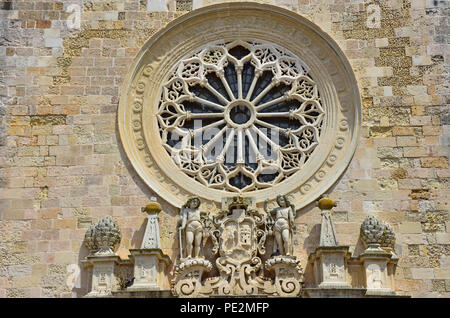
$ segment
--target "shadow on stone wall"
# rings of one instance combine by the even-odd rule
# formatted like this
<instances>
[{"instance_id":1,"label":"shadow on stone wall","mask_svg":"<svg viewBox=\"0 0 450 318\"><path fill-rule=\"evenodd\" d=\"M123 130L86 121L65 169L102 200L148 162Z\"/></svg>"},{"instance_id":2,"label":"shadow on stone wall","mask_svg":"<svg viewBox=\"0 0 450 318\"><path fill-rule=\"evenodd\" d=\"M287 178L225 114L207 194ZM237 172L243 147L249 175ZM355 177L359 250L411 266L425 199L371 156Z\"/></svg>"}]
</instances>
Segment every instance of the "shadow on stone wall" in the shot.
<instances>
[{"instance_id":1,"label":"shadow on stone wall","mask_svg":"<svg viewBox=\"0 0 450 318\"><path fill-rule=\"evenodd\" d=\"M132 249L139 249L143 240L147 222L149 220L145 219L141 225L138 229L134 231L131 237L130 246L129 248Z\"/></svg>"},{"instance_id":2,"label":"shadow on stone wall","mask_svg":"<svg viewBox=\"0 0 450 318\"><path fill-rule=\"evenodd\" d=\"M363 242L360 236L359 236L355 246L355 248L353 252L352 256L356 257L360 255L365 249L364 243Z\"/></svg>"},{"instance_id":3,"label":"shadow on stone wall","mask_svg":"<svg viewBox=\"0 0 450 318\"><path fill-rule=\"evenodd\" d=\"M83 240L78 256L78 265L80 269L79 277L79 281L75 284L74 288L71 290L76 296L78 298L85 296L89 291L91 283L91 279L92 275L90 270L84 267L84 265L80 262L83 260L89 255L89 251L85 245L84 244L84 240Z\"/></svg>"}]
</instances>

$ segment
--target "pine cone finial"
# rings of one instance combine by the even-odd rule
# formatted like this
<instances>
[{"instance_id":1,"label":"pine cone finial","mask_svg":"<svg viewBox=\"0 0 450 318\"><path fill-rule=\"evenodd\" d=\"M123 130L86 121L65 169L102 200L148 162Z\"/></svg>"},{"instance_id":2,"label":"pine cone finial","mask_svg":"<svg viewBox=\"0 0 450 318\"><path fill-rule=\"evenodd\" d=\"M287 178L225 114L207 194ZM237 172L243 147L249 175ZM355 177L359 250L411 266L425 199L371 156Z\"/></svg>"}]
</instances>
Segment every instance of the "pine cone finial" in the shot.
<instances>
[{"instance_id":1,"label":"pine cone finial","mask_svg":"<svg viewBox=\"0 0 450 318\"><path fill-rule=\"evenodd\" d=\"M106 217L100 220L96 225L92 224L86 232L85 237L85 244L90 251L96 255L114 255L114 251L116 247L120 242L121 238L121 232L119 227L116 221L110 216L106 216Z\"/></svg>"}]
</instances>

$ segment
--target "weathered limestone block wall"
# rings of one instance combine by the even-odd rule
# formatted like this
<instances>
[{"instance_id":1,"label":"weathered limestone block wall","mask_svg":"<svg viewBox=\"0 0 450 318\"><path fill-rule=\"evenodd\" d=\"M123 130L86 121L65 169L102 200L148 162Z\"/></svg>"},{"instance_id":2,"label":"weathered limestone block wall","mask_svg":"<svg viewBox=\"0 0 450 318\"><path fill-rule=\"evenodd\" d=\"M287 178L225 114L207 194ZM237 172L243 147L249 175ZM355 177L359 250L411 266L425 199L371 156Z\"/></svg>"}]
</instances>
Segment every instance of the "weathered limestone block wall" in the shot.
<instances>
[{"instance_id":1,"label":"weathered limestone block wall","mask_svg":"<svg viewBox=\"0 0 450 318\"><path fill-rule=\"evenodd\" d=\"M168 12L148 12L147 0L99 1L37 1L1 0L0 6L0 297L81 297L87 293L87 274L79 262L88 253L82 242L87 227L107 215L114 216L124 234L118 253L126 259L129 249L139 247L145 227L145 215L139 211L155 194L142 183L127 160L119 140L116 119L120 85L135 55L146 40L167 23L192 8L192 1L167 1ZM397 234L396 251L401 258L396 274L396 290L417 297L450 296L449 142L450 138L449 98L449 1L279 0L258 1L278 5L299 13L317 24L334 38L350 60L358 80L363 102L363 132L354 158L346 173L330 192L331 197L339 202L334 215L339 240L357 254L361 251L358 226L370 212L392 224ZM320 212L312 205L297 213L296 252L305 268L307 256L319 243ZM160 216L163 249L175 261L177 253L176 211L169 203L161 201L164 210ZM69 28L67 22L72 13L66 12L72 3L81 7L81 30ZM379 27L373 27L369 4L379 5L381 22ZM194 8L224 1L194 1Z\"/></svg>"}]
</instances>

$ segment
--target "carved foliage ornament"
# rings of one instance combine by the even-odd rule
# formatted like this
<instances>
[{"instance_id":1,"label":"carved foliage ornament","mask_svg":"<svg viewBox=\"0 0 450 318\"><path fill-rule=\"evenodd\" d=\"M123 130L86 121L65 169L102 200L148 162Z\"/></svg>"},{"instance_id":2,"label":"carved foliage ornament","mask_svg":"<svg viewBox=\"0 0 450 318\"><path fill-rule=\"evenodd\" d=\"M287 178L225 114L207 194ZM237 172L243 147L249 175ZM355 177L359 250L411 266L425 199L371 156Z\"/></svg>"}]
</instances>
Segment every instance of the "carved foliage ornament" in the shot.
<instances>
[{"instance_id":1,"label":"carved foliage ornament","mask_svg":"<svg viewBox=\"0 0 450 318\"><path fill-rule=\"evenodd\" d=\"M124 83L119 109L119 129L124 149L133 166L146 183L169 202L180 208L189 196L199 196L211 212L217 209L218 204L225 193L245 193L255 198L257 204L284 193L298 209L305 206L330 187L344 170L353 155L359 133L361 101L355 79L349 63L335 42L312 23L294 13L277 7L252 3L228 3L205 7L182 16L152 37L140 51Z\"/></svg>"},{"instance_id":2,"label":"carved foliage ornament","mask_svg":"<svg viewBox=\"0 0 450 318\"><path fill-rule=\"evenodd\" d=\"M395 244L395 234L393 229L391 225L384 221L380 220L374 215L370 215L362 222L360 229L360 234L362 239L366 245L376 244L382 247L389 247L394 248Z\"/></svg>"},{"instance_id":3,"label":"carved foliage ornament","mask_svg":"<svg viewBox=\"0 0 450 318\"><path fill-rule=\"evenodd\" d=\"M96 224L92 224L88 229L85 234L85 245L89 250L91 254L107 256L105 255L114 255L114 251L117 246L120 242L121 238L121 232L119 227L116 221L110 216L106 216L106 217L102 219Z\"/></svg>"}]
</instances>

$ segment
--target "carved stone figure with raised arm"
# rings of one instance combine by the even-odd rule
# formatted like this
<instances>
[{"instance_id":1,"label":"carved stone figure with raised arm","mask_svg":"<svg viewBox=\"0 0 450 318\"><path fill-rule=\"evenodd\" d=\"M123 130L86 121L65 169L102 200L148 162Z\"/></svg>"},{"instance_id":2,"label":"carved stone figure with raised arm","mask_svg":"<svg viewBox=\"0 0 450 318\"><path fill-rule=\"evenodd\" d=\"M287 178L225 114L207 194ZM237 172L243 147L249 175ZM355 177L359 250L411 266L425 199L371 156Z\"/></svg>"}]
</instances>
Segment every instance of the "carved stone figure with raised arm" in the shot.
<instances>
[{"instance_id":1,"label":"carved stone figure with raised arm","mask_svg":"<svg viewBox=\"0 0 450 318\"><path fill-rule=\"evenodd\" d=\"M199 208L201 203L199 197L192 197L187 200L186 204L183 205L180 212L180 222L181 224L179 228L180 242L180 251L181 259L186 258L195 258L200 257L200 252L203 238L204 228L202 221L202 216L206 212L201 212ZM182 239L183 235L182 234L184 229L185 235L184 234L185 242L185 247L183 250Z\"/></svg>"},{"instance_id":2,"label":"carved stone figure with raised arm","mask_svg":"<svg viewBox=\"0 0 450 318\"><path fill-rule=\"evenodd\" d=\"M264 208L267 213L269 217L269 221L271 218L274 222L273 229L276 244L274 244L274 254L278 253L282 255L291 255L292 251L292 230L294 227L294 212L295 210L293 204L292 206L285 195L280 195L276 197L279 207L269 211L267 205L269 200L266 200L264 204Z\"/></svg>"}]
</instances>

